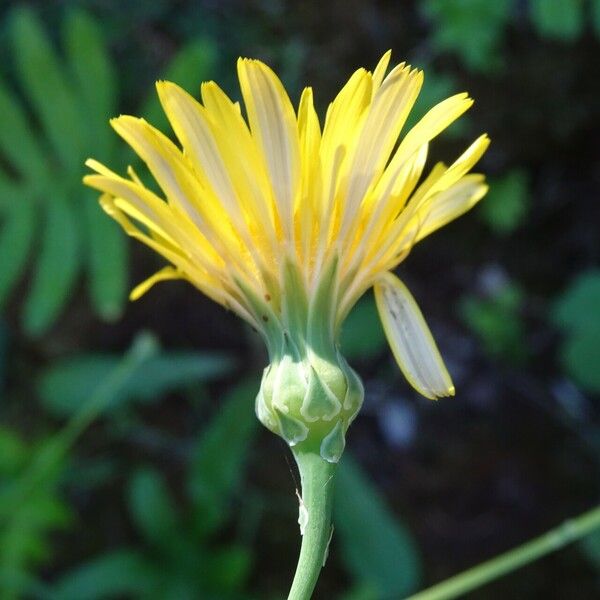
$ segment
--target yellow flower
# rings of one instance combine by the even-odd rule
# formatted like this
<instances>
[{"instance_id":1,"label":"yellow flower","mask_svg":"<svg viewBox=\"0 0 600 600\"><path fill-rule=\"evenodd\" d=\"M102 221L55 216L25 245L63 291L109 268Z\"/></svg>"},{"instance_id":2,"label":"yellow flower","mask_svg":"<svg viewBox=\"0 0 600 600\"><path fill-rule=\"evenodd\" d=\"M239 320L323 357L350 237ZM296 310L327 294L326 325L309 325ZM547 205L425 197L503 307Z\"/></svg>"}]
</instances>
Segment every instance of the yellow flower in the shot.
<instances>
[{"instance_id":1,"label":"yellow flower","mask_svg":"<svg viewBox=\"0 0 600 600\"><path fill-rule=\"evenodd\" d=\"M317 362L340 363L335 342L345 317L364 292L373 286L381 319L394 355L409 382L429 399L454 394L454 387L422 315L409 291L392 272L417 242L472 207L488 191L482 175L468 173L489 145L487 135L480 136L450 167L438 162L420 183L430 141L467 110L473 101L464 93L450 97L432 108L398 143L399 135L422 85L423 73L401 63L387 74L390 52L384 55L373 72L357 69L329 106L322 128L314 107L312 88L304 88L296 111L280 81L270 68L258 60L239 59L238 73L246 115L213 81L201 85L201 103L171 82L157 82L159 98L181 145L177 145L141 118L121 115L110 123L143 160L163 192L164 199L142 183L131 167L123 178L92 159L86 163L96 172L85 177L85 183L101 191L101 205L130 235L151 247L171 264L132 290L134 300L160 280L184 278L208 296L241 316L265 337L273 365L287 359L293 363L309 355L311 368L318 370L326 384L323 399L341 405L353 386L356 399L348 404L347 425L360 404L361 386L347 374L340 382ZM320 417L304 409L303 419L308 423ZM288 436L302 438L303 432L294 430ZM273 390L267 381L265 399ZM288 393L294 381L285 380Z\"/></svg>"}]
</instances>

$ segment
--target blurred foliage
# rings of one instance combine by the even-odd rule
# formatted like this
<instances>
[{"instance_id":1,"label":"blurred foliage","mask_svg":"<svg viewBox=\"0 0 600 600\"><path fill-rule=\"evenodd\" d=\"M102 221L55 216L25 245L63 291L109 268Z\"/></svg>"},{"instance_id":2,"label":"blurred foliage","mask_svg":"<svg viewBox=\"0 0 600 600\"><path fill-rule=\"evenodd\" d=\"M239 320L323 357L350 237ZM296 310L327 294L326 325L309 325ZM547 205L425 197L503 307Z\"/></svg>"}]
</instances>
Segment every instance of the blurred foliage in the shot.
<instances>
[{"instance_id":1,"label":"blurred foliage","mask_svg":"<svg viewBox=\"0 0 600 600\"><path fill-rule=\"evenodd\" d=\"M346 358L350 360L363 360L373 358L380 354L388 345L381 323L373 295L368 293L354 307L343 324L340 343L341 350Z\"/></svg>"},{"instance_id":2,"label":"blurred foliage","mask_svg":"<svg viewBox=\"0 0 600 600\"><path fill-rule=\"evenodd\" d=\"M586 555L596 568L600 568L600 531L596 531L583 539L580 545Z\"/></svg>"},{"instance_id":3,"label":"blurred foliage","mask_svg":"<svg viewBox=\"0 0 600 600\"><path fill-rule=\"evenodd\" d=\"M500 178L489 180L490 189L485 199L481 204L480 213L487 224L497 235L508 235L514 232L524 221L527 216L530 202L528 191L527 175L523 170L515 169L508 172Z\"/></svg>"},{"instance_id":4,"label":"blurred foliage","mask_svg":"<svg viewBox=\"0 0 600 600\"><path fill-rule=\"evenodd\" d=\"M447 73L438 73L431 64L427 64L417 60L416 66L424 71L424 82L415 104L408 117L405 127L406 132L417 123L433 106L456 93L460 92L459 84L451 74ZM444 133L451 138L459 138L464 135L470 121L468 114L461 117L461 118L450 125L450 126Z\"/></svg>"},{"instance_id":5,"label":"blurred foliage","mask_svg":"<svg viewBox=\"0 0 600 600\"><path fill-rule=\"evenodd\" d=\"M531 17L534 26L541 36L568 42L574 42L582 33L584 25L584 0L529 0L529 4Z\"/></svg>"},{"instance_id":6,"label":"blurred foliage","mask_svg":"<svg viewBox=\"0 0 600 600\"><path fill-rule=\"evenodd\" d=\"M189 384L199 381L208 381L225 375L231 372L233 364L231 357L219 353L178 352L161 352L139 365L137 369L129 373L128 377L115 392L107 409L118 409L133 401L156 402L167 393L186 388ZM76 412L89 395L95 391L121 361L120 355L86 354L73 356L52 363L41 375L38 381L38 391L43 405L49 413L58 416L68 416Z\"/></svg>"},{"instance_id":7,"label":"blurred foliage","mask_svg":"<svg viewBox=\"0 0 600 600\"><path fill-rule=\"evenodd\" d=\"M371 484L350 456L346 454L341 462L336 483L334 509L334 521L336 536L336 544L348 569L356 580L357 591L352 597L376 600L383 598L402 598L415 591L419 587L421 578L421 564L414 540L406 528L395 519L378 492Z\"/></svg>"},{"instance_id":8,"label":"blurred foliage","mask_svg":"<svg viewBox=\"0 0 600 600\"><path fill-rule=\"evenodd\" d=\"M63 36L64 60L57 55L39 20L31 10L19 7L10 15L9 24L16 75L27 104L26 108L4 83L0 83L0 146L5 168L1 171L3 227L0 233L3 255L0 293L0 301L4 301L21 276L29 257L34 257L35 267L33 278L23 309L24 327L30 334L41 334L53 323L71 296L79 272L84 270L88 273L90 294L97 312L107 318L116 318L121 312L126 293L126 242L116 226L105 218L92 193L81 188L82 163L92 151L104 159L114 158L116 143L105 123L116 111L116 78L99 29L94 21L83 12L73 11L65 18Z\"/></svg>"},{"instance_id":9,"label":"blurred foliage","mask_svg":"<svg viewBox=\"0 0 600 600\"><path fill-rule=\"evenodd\" d=\"M34 567L52 557L50 535L59 528L63 528L72 522L70 509L60 495L59 486L67 471L73 446L83 432L102 412L115 392L136 368L154 352L156 344L149 336L142 336L136 340L132 347L107 375L98 387L71 417L64 427L56 433L41 438L30 444L26 444L17 433L0 429L0 445L6 453L0 472L0 574L0 591L6 600L17 598L41 585L32 571Z\"/></svg>"},{"instance_id":10,"label":"blurred foliage","mask_svg":"<svg viewBox=\"0 0 600 600\"><path fill-rule=\"evenodd\" d=\"M117 113L117 74L109 57L100 27L92 17L77 8L67 12L64 22L63 41L64 59L56 53L37 15L28 8L18 8L8 17L16 75L28 106L24 106L6 84L0 81L0 218L0 255L4 257L0 267L0 307L21 278L29 259L35 262L33 277L23 308L24 328L31 335L41 335L53 324L72 297L79 273L86 272L89 293L96 312L106 319L115 319L121 315L127 291L127 241L118 227L106 217L98 204L96 191L83 188L84 161L91 155L108 164L123 163L124 148L108 125L108 120ZM200 39L184 47L165 70L166 78L176 80L188 90L210 75L216 59L214 45ZM164 129L165 119L152 90L140 112Z\"/></svg>"},{"instance_id":11,"label":"blurred foliage","mask_svg":"<svg viewBox=\"0 0 600 600\"><path fill-rule=\"evenodd\" d=\"M580 274L570 283L568 287L556 301L552 316L555 323L563 332L564 337L560 352L560 356L567 372L579 385L591 392L600 393L600 270L592 270Z\"/></svg>"},{"instance_id":12,"label":"blurred foliage","mask_svg":"<svg viewBox=\"0 0 600 600\"><path fill-rule=\"evenodd\" d=\"M432 22L431 40L434 48L439 52L452 52L458 55L467 68L479 71L491 72L503 66L503 55L500 48L505 28L511 16L512 0L493 2L486 0L426 0L422 5L424 13Z\"/></svg>"},{"instance_id":13,"label":"blurred foliage","mask_svg":"<svg viewBox=\"0 0 600 600\"><path fill-rule=\"evenodd\" d=\"M26 590L30 593L38 586L34 573L37 567L50 559L53 553L50 535L73 524L73 516L69 505L62 499L58 490L58 480L64 471L66 458L62 456L56 464L46 464L45 458L53 446L51 437L40 440L35 444L29 444L15 432L6 428L0 428L0 534L0 591L3 599L8 600L22 597ZM34 481L35 491L31 489L31 478L27 473L39 473ZM39 472L38 464L45 464L43 473Z\"/></svg>"},{"instance_id":14,"label":"blurred foliage","mask_svg":"<svg viewBox=\"0 0 600 600\"><path fill-rule=\"evenodd\" d=\"M508 363L517 364L521 363L527 358L528 352L525 336L524 324L519 313L523 303L523 292L518 286L510 282L506 282L491 291L486 298L466 297L461 301L460 308L461 316L472 331L480 340L487 354L495 358L501 359Z\"/></svg>"},{"instance_id":15,"label":"blurred foliage","mask_svg":"<svg viewBox=\"0 0 600 600\"><path fill-rule=\"evenodd\" d=\"M258 381L253 380L239 385L223 399L221 411L205 427L192 451L189 465L187 502L185 508L173 497L162 474L152 467L139 467L131 476L128 487L127 502L131 518L142 541L139 548L121 548L89 560L65 575L55 584L52 597L56 600L96 600L127 595L142 599L177 600L187 598L237 599L250 598L242 590L250 571L252 556L249 548L240 543L225 544L213 539L225 522L233 517L232 504L239 492L244 465L248 458L248 448L258 427L252 411L252 400Z\"/></svg>"}]
</instances>

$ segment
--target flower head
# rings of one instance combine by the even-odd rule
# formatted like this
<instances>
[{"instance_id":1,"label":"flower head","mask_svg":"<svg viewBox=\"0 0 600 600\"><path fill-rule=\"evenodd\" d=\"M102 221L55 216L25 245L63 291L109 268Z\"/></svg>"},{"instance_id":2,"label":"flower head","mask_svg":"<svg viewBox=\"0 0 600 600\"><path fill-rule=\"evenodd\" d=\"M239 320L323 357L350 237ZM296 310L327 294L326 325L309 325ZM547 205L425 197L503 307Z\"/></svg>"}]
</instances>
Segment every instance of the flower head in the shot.
<instances>
[{"instance_id":1,"label":"flower head","mask_svg":"<svg viewBox=\"0 0 600 600\"><path fill-rule=\"evenodd\" d=\"M478 137L450 167L438 162L421 182L430 141L467 110L473 101L464 93L450 97L432 108L398 143L400 133L422 85L423 73L402 63L386 74L391 55L386 53L372 73L362 68L354 73L329 106L322 127L314 107L312 88L304 88L296 111L279 79L268 66L256 60L239 59L237 69L246 113L213 82L201 84L201 103L172 82L157 82L158 95L179 142L179 146L142 119L123 115L110 123L146 164L162 191L164 198L145 186L130 167L128 177L119 176L92 159L87 164L97 173L85 176L85 183L101 191L101 206L131 235L161 254L170 264L134 289L130 297L137 299L159 280L184 278L210 297L240 315L264 336L271 358L256 409L263 422L289 440L302 439L307 423L332 423L335 415L343 414L343 430L359 408L363 393L359 381L337 351L336 341L343 320L362 294L373 285L384 328L397 361L411 384L430 399L454 393L453 385L418 307L408 290L392 272L417 242L472 207L488 191L482 175L468 173L489 145L487 136ZM323 387L319 406L303 406L303 391L308 386ZM302 415L297 419L281 425L291 413ZM291 397L278 405L277 397L284 393ZM277 368L285 363L285 377Z\"/></svg>"}]
</instances>

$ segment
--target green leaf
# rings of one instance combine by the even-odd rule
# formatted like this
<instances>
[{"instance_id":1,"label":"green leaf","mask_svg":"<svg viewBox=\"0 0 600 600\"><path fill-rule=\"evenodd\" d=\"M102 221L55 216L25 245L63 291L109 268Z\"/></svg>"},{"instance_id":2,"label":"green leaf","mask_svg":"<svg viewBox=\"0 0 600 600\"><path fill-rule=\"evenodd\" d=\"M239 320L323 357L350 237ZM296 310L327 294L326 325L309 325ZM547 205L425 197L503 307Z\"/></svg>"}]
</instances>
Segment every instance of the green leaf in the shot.
<instances>
[{"instance_id":1,"label":"green leaf","mask_svg":"<svg viewBox=\"0 0 600 600\"><path fill-rule=\"evenodd\" d=\"M68 300L74 286L80 263L80 244L79 235L80 225L77 221L76 215L60 192L52 197L52 191L48 190L49 197L45 207L45 225L40 252L30 292L24 307L24 325L28 333L35 336L44 333L52 324Z\"/></svg>"},{"instance_id":2,"label":"green leaf","mask_svg":"<svg viewBox=\"0 0 600 600\"><path fill-rule=\"evenodd\" d=\"M500 358L509 363L516 364L522 363L528 355L528 349L525 338L525 331L523 322L519 313L522 302L522 294L519 287L508 282L503 288L499 290L491 298L466 297L461 300L459 308L462 318L468 326L480 339L487 354L495 358Z\"/></svg>"},{"instance_id":3,"label":"green leaf","mask_svg":"<svg viewBox=\"0 0 600 600\"><path fill-rule=\"evenodd\" d=\"M512 170L502 178L490 181L490 190L487 196L480 205L481 214L489 227L496 233L500 235L506 235L511 233L521 225L527 215L529 208L528 178L526 173L521 170Z\"/></svg>"},{"instance_id":4,"label":"green leaf","mask_svg":"<svg viewBox=\"0 0 600 600\"><path fill-rule=\"evenodd\" d=\"M116 75L106 48L100 27L88 14L78 8L69 12L65 21L64 38L64 45L73 78L80 101L86 125L88 151L93 151L95 157L104 160L109 159L115 138L108 124L108 119L116 114L117 84Z\"/></svg>"},{"instance_id":5,"label":"green leaf","mask_svg":"<svg viewBox=\"0 0 600 600\"><path fill-rule=\"evenodd\" d=\"M51 546L48 538L50 533L59 529L64 529L71 519L71 514L67 505L57 497L53 485L39 486L35 494L30 494L19 503L9 507L3 504L0 508L0 564L7 573L16 572L25 572L40 562L48 558L51 553Z\"/></svg>"},{"instance_id":6,"label":"green leaf","mask_svg":"<svg viewBox=\"0 0 600 600\"><path fill-rule=\"evenodd\" d=\"M82 124L79 106L57 56L44 31L38 18L32 10L20 6L12 13L11 29L14 57L20 82L34 109L52 145L64 168L71 174L78 174L81 170L82 142Z\"/></svg>"},{"instance_id":7,"label":"green leaf","mask_svg":"<svg viewBox=\"0 0 600 600\"><path fill-rule=\"evenodd\" d=\"M235 387L224 399L218 413L203 432L194 449L188 482L190 494L197 506L198 528L201 533L208 533L218 527L228 517L232 498L238 489L242 476L242 471L247 459L250 444L257 430L257 420L254 413L254 399L259 388L259 380L251 379Z\"/></svg>"},{"instance_id":8,"label":"green leaf","mask_svg":"<svg viewBox=\"0 0 600 600\"><path fill-rule=\"evenodd\" d=\"M212 549L208 558L209 563L208 574L209 581L207 583L210 588L226 596L235 591L242 589L250 573L250 569L252 562L252 555L248 548L236 545L230 545L216 549Z\"/></svg>"},{"instance_id":9,"label":"green leaf","mask_svg":"<svg viewBox=\"0 0 600 600\"><path fill-rule=\"evenodd\" d=\"M513 1L492 2L485 0L426 0L422 5L425 14L433 23L431 34L432 46L438 51L455 53L469 69L486 72L496 69L502 65L500 46L503 39L505 28L510 18L513 7Z\"/></svg>"},{"instance_id":10,"label":"green leaf","mask_svg":"<svg viewBox=\"0 0 600 600\"><path fill-rule=\"evenodd\" d=\"M155 469L145 468L137 471L133 476L129 486L128 497L129 508L131 516L138 529L150 544L159 545L175 535L178 528L178 516L174 504L167 487L161 475Z\"/></svg>"},{"instance_id":11,"label":"green leaf","mask_svg":"<svg viewBox=\"0 0 600 600\"><path fill-rule=\"evenodd\" d=\"M600 393L600 323L596 321L591 323L584 329L574 331L566 339L561 348L561 358L567 372L581 387L593 393Z\"/></svg>"},{"instance_id":12,"label":"green leaf","mask_svg":"<svg viewBox=\"0 0 600 600\"><path fill-rule=\"evenodd\" d=\"M113 552L95 558L76 568L62 577L55 585L52 600L100 600L108 598L133 597L139 598L144 596L152 586L154 578L154 565L148 563L144 557L134 550L120 549Z\"/></svg>"},{"instance_id":13,"label":"green leaf","mask_svg":"<svg viewBox=\"0 0 600 600\"><path fill-rule=\"evenodd\" d=\"M10 351L10 341L11 343L9 328L8 324L0 317L0 401L2 400L2 396L6 383L6 379L8 368L8 358Z\"/></svg>"},{"instance_id":14,"label":"green leaf","mask_svg":"<svg viewBox=\"0 0 600 600\"><path fill-rule=\"evenodd\" d=\"M179 51L166 68L162 79L176 83L195 97L199 97L200 84L210 79L217 61L217 51L213 41L206 39L200 39L189 44ZM154 91L143 106L141 113L151 124L164 132L169 131L169 124Z\"/></svg>"},{"instance_id":15,"label":"green leaf","mask_svg":"<svg viewBox=\"0 0 600 600\"><path fill-rule=\"evenodd\" d=\"M0 427L0 476L13 475L24 465L29 455L28 448L18 434L7 427Z\"/></svg>"},{"instance_id":16,"label":"green leaf","mask_svg":"<svg viewBox=\"0 0 600 600\"><path fill-rule=\"evenodd\" d=\"M566 331L576 330L581 331L588 329L590 325L595 326L600 325L600 288L600 269L593 269L581 273L575 277L563 294L555 301L551 316L555 324Z\"/></svg>"},{"instance_id":17,"label":"green leaf","mask_svg":"<svg viewBox=\"0 0 600 600\"><path fill-rule=\"evenodd\" d=\"M597 342L600 338L600 312L598 308L600 304L600 270L592 269L577 275L561 296L557 299L551 312L551 320L564 331L565 337L560 349L561 361L567 373L583 388L592 392L600 392L600 346Z\"/></svg>"},{"instance_id":18,"label":"green leaf","mask_svg":"<svg viewBox=\"0 0 600 600\"><path fill-rule=\"evenodd\" d=\"M592 22L595 33L597 38L600 38L600 0L592 0L591 4L592 16Z\"/></svg>"},{"instance_id":19,"label":"green leaf","mask_svg":"<svg viewBox=\"0 0 600 600\"><path fill-rule=\"evenodd\" d=\"M0 132L0 151L2 155L18 173L18 179L32 183L38 187L41 182L45 183L49 175L44 154L18 99L9 91L4 82L0 79Z\"/></svg>"},{"instance_id":20,"label":"green leaf","mask_svg":"<svg viewBox=\"0 0 600 600\"><path fill-rule=\"evenodd\" d=\"M346 592L341 596L339 600L380 600L380 598L375 590L371 587L367 585L360 585L361 584L352 588Z\"/></svg>"},{"instance_id":21,"label":"green leaf","mask_svg":"<svg viewBox=\"0 0 600 600\"><path fill-rule=\"evenodd\" d=\"M146 360L129 373L118 388L113 391L112 398L107 408L112 409L128 401L141 400L149 401L159 398L165 393L184 388L192 383L213 380L231 371L234 362L227 355L214 353L208 354L188 352L171 352L158 355ZM63 416L73 414L78 408L102 383L105 379L117 366L121 359L119 355L85 354L57 361L42 373L38 383L37 388L46 409L56 415Z\"/></svg>"},{"instance_id":22,"label":"green leaf","mask_svg":"<svg viewBox=\"0 0 600 600\"><path fill-rule=\"evenodd\" d=\"M375 598L397 598L404 597L418 588L421 576L421 566L415 543L409 532L390 511L382 498L354 460L346 453L340 465L335 486L334 513L335 537L339 542L342 557L348 569L356 579L360 587L375 591Z\"/></svg>"},{"instance_id":23,"label":"green leaf","mask_svg":"<svg viewBox=\"0 0 600 600\"><path fill-rule=\"evenodd\" d=\"M115 320L121 316L127 296L128 284L127 270L128 254L127 239L118 225L104 213L97 200L97 194L82 189L81 194L87 229L86 239L89 274L89 288L92 301L97 312L104 318L108 320Z\"/></svg>"},{"instance_id":24,"label":"green leaf","mask_svg":"<svg viewBox=\"0 0 600 600\"><path fill-rule=\"evenodd\" d=\"M2 590L4 600L17 600L17 598L26 598L47 599L52 597L50 592L47 586L26 569L10 566L0 565L0 590Z\"/></svg>"},{"instance_id":25,"label":"green leaf","mask_svg":"<svg viewBox=\"0 0 600 600\"><path fill-rule=\"evenodd\" d=\"M354 307L344 322L342 327L340 347L343 355L350 360L370 359L375 357L386 348L387 342L373 297L371 294L362 298Z\"/></svg>"},{"instance_id":26,"label":"green leaf","mask_svg":"<svg viewBox=\"0 0 600 600\"><path fill-rule=\"evenodd\" d=\"M0 231L0 309L4 305L10 293L25 269L33 245L36 228L36 207L29 196L24 194L20 197L12 198L13 204L5 211L5 218Z\"/></svg>"},{"instance_id":27,"label":"green leaf","mask_svg":"<svg viewBox=\"0 0 600 600\"><path fill-rule=\"evenodd\" d=\"M580 547L590 562L598 569L600 569L600 530L597 530L581 540Z\"/></svg>"},{"instance_id":28,"label":"green leaf","mask_svg":"<svg viewBox=\"0 0 600 600\"><path fill-rule=\"evenodd\" d=\"M541 36L551 39L568 42L573 42L582 35L584 23L584 11L583 0L529 0L530 14L534 26Z\"/></svg>"},{"instance_id":29,"label":"green leaf","mask_svg":"<svg viewBox=\"0 0 600 600\"><path fill-rule=\"evenodd\" d=\"M38 335L46 331L59 315L66 302L82 266L89 273L88 288L95 311L108 320L121 315L127 293L127 240L116 224L103 214L97 204L97 194L82 187L83 164L88 155L110 162L116 150L116 139L107 122L116 111L116 75L99 28L94 19L79 9L69 10L64 24L63 43L67 61L60 59L35 13L30 8L18 7L13 10L9 25L17 76L34 117L34 123L28 117L28 112L0 80L0 211L6 215L13 205L35 202L27 222L25 212L15 212L11 228L6 220L4 240L0 236L0 250L6 247L9 258L0 269L0 304L23 273L33 227L41 222L43 228L40 255L34 271L32 289L25 303L23 320L28 334Z\"/></svg>"}]
</instances>

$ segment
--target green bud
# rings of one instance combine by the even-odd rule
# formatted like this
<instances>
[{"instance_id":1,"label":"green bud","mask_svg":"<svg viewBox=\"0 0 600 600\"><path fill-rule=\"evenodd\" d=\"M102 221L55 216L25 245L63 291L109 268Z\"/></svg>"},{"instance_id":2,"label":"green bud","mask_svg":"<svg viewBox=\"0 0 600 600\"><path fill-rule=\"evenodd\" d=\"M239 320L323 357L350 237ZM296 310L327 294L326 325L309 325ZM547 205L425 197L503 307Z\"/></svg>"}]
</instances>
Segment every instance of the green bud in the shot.
<instances>
[{"instance_id":1,"label":"green bud","mask_svg":"<svg viewBox=\"0 0 600 600\"><path fill-rule=\"evenodd\" d=\"M321 457L331 463L337 463L344 450L346 431L362 405L364 392L361 380L338 351L334 352L335 360L324 359L309 351L306 356L300 358L287 353L267 367L264 372L260 390L256 399L256 414L260 421L270 430L280 436L292 447L318 450Z\"/></svg>"}]
</instances>

